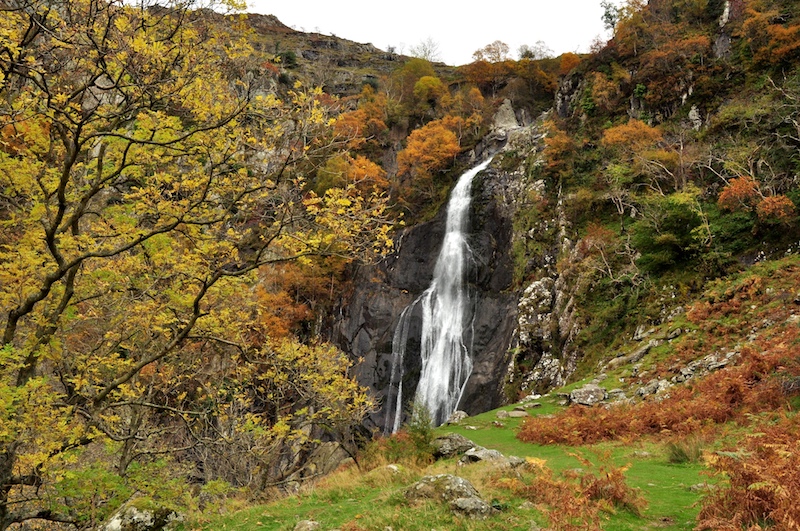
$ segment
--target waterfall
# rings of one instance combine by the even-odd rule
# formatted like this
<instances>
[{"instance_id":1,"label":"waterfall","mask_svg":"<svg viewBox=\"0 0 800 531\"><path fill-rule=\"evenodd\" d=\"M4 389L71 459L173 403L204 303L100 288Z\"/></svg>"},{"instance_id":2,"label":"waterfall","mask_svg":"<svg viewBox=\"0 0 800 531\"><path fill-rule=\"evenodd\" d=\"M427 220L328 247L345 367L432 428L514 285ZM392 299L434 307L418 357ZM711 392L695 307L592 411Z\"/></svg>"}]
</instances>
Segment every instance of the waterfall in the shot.
<instances>
[{"instance_id":1,"label":"waterfall","mask_svg":"<svg viewBox=\"0 0 800 531\"><path fill-rule=\"evenodd\" d=\"M447 218L445 235L435 266L433 278L428 289L402 312L393 337L391 378L387 401L385 431L397 432L401 421L403 365L408 337L409 322L417 305L421 305L422 325L420 350L421 354L421 372L414 403L427 407L435 426L444 423L455 410L460 400L467 381L472 371L471 347L465 342L464 333L471 322L472 316L466 278L471 252L465 234L471 198L471 185L474 177L489 165L490 159L462 174L452 192L447 207Z\"/></svg>"}]
</instances>

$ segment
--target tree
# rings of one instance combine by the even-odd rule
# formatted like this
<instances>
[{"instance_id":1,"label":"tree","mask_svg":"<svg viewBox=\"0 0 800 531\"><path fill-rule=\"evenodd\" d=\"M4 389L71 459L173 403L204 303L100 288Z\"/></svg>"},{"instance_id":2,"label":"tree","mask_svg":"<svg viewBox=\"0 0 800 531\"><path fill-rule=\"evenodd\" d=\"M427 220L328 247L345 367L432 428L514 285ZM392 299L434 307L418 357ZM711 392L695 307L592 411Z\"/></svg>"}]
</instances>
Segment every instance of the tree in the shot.
<instances>
[{"instance_id":1,"label":"tree","mask_svg":"<svg viewBox=\"0 0 800 531\"><path fill-rule=\"evenodd\" d=\"M233 434L249 439L265 484L279 454L310 437L307 426L357 421L368 406L364 393L346 379L347 366L325 346L301 346L295 341L259 341L258 307L250 294L261 266L323 255L370 254L389 242L382 198L362 195L352 188L327 190L323 197L307 191L292 169L329 150L328 118L319 92L296 86L285 101L245 84L249 46L208 21L219 16L186 3L153 4L75 0L68 3L20 0L0 7L0 132L0 263L0 330L0 529L35 518L91 527L123 500L97 490L91 479L119 486L119 492L147 491L136 478L157 466L164 454L186 459L206 448L233 448ZM290 351L309 363L284 362Z\"/></svg>"},{"instance_id":2,"label":"tree","mask_svg":"<svg viewBox=\"0 0 800 531\"><path fill-rule=\"evenodd\" d=\"M414 88L420 79L427 76L436 77L432 64L427 60L419 58L414 58L409 60L392 73L391 79L393 91L396 97L404 107L413 106L415 101L414 94Z\"/></svg>"},{"instance_id":3,"label":"tree","mask_svg":"<svg viewBox=\"0 0 800 531\"><path fill-rule=\"evenodd\" d=\"M608 31L613 31L619 18L620 8L610 1L608 0L602 0L600 4L603 9L602 22L603 20L604 28Z\"/></svg>"},{"instance_id":4,"label":"tree","mask_svg":"<svg viewBox=\"0 0 800 531\"><path fill-rule=\"evenodd\" d=\"M554 57L554 53L552 49L550 49L544 41L540 40L532 45L522 44L518 50L518 55L520 59L539 60L546 59Z\"/></svg>"},{"instance_id":5,"label":"tree","mask_svg":"<svg viewBox=\"0 0 800 531\"><path fill-rule=\"evenodd\" d=\"M433 178L436 173L448 167L460 149L456 134L445 126L441 120L436 120L416 129L409 135L406 147L397 156L398 174L411 176L411 186L418 192L429 198L433 193Z\"/></svg>"},{"instance_id":6,"label":"tree","mask_svg":"<svg viewBox=\"0 0 800 531\"><path fill-rule=\"evenodd\" d=\"M559 59L559 71L560 75L565 75L572 71L581 61L580 56L572 52L568 52L561 55Z\"/></svg>"},{"instance_id":7,"label":"tree","mask_svg":"<svg viewBox=\"0 0 800 531\"><path fill-rule=\"evenodd\" d=\"M767 195L762 190L761 184L750 176L745 175L730 180L719 195L717 203L721 209L733 212L741 211L755 214L759 222L769 224L788 224L795 220L796 210L794 203L786 196L782 194Z\"/></svg>"},{"instance_id":8,"label":"tree","mask_svg":"<svg viewBox=\"0 0 800 531\"><path fill-rule=\"evenodd\" d=\"M474 61L486 61L492 63L497 63L505 61L509 59L509 46L501 41L497 40L472 53Z\"/></svg>"},{"instance_id":9,"label":"tree","mask_svg":"<svg viewBox=\"0 0 800 531\"><path fill-rule=\"evenodd\" d=\"M430 36L416 45L410 47L409 52L410 55L417 58L423 59L430 62L437 62L441 60L441 55L439 43Z\"/></svg>"}]
</instances>

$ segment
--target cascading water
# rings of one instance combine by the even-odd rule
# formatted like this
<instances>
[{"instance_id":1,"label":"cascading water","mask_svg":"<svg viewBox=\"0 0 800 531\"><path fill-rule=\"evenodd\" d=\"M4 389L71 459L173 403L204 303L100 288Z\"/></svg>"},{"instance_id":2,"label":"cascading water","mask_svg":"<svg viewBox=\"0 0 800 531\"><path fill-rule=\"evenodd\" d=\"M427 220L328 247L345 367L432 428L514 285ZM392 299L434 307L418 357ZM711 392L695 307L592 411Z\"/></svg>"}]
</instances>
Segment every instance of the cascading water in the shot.
<instances>
[{"instance_id":1,"label":"cascading water","mask_svg":"<svg viewBox=\"0 0 800 531\"><path fill-rule=\"evenodd\" d=\"M470 301L466 285L466 275L471 252L465 234L471 198L471 185L474 177L489 165L490 159L462 174L452 192L448 205L445 237L435 267L432 282L426 291L402 312L393 337L392 353L393 357L390 387L387 397L385 432L394 432L399 429L402 418L402 388L403 368L409 329L409 321L417 305L421 305L422 327L420 348L422 365L414 403L426 406L435 425L441 425L455 411L472 370L471 350L464 338L467 327L471 321Z\"/></svg>"}]
</instances>

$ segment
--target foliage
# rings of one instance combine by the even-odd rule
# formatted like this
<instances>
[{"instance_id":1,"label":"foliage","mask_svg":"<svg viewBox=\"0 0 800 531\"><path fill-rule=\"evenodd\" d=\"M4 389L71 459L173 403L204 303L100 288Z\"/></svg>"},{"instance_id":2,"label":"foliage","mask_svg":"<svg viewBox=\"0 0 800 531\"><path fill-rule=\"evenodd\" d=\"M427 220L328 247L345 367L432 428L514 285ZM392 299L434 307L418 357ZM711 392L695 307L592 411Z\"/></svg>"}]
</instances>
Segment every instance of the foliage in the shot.
<instances>
[{"instance_id":1,"label":"foliage","mask_svg":"<svg viewBox=\"0 0 800 531\"><path fill-rule=\"evenodd\" d=\"M291 313L269 323L254 298L273 307L301 293L287 270L276 272L275 266L294 260L308 268L313 256L369 257L389 242L385 198L365 182L366 176L380 177L380 172L358 157L352 159L352 180L319 196L306 190L301 170L336 150L330 132L331 119L321 91L296 85L283 100L260 89L255 78L245 74L252 51L246 41L213 24L213 13L185 3L155 6L75 1L66 8L47 2L25 2L3 9L0 124L4 135L0 152L0 220L2 224L0 288L3 333L0 390L4 419L0 441L0 529L35 518L78 523L90 505L103 502L111 511L120 499L98 500L90 482L76 480L88 469L108 481L135 487L138 470L165 476L178 470L150 466L163 454L182 461L182 473L203 460L208 481L259 463L263 482L272 481L279 455L300 438L309 443L321 429L345 430L370 408L364 392L348 378L346 359L331 347L267 340L285 334L308 317L300 304L284 308ZM281 275L275 289L254 289L260 275ZM97 460L98 448L114 443L114 454ZM228 458L223 466L209 458L211 448ZM308 302L319 295L308 283Z\"/></svg>"},{"instance_id":2,"label":"foliage","mask_svg":"<svg viewBox=\"0 0 800 531\"><path fill-rule=\"evenodd\" d=\"M625 150L636 150L641 149L646 146L654 144L662 140L663 136L658 129L648 125L641 121L636 119L630 119L627 123L612 127L603 132L601 143L608 148L617 148Z\"/></svg>"},{"instance_id":3,"label":"foliage","mask_svg":"<svg viewBox=\"0 0 800 531\"><path fill-rule=\"evenodd\" d=\"M800 492L800 454L798 450L798 415L778 417L777 421L757 426L758 431L745 436L740 446L716 452L710 456L710 465L715 474L727 479L720 489L711 493L703 502L703 507L698 517L698 529L732 530L768 528L778 530L796 529L800 518L800 509L795 502Z\"/></svg>"},{"instance_id":4,"label":"foliage","mask_svg":"<svg viewBox=\"0 0 800 531\"><path fill-rule=\"evenodd\" d=\"M546 444L588 444L604 440L625 440L645 434L671 433L683 437L699 433L704 429L731 421L747 424L760 412L787 409L789 398L797 394L797 389L787 383L795 380L800 373L800 368L793 354L798 338L796 327L787 326L767 331L742 346L735 364L679 386L672 387L668 395L656 400L646 400L634 405L616 404L609 408L570 407L554 419L532 418L523 423L518 435L521 440ZM656 374L667 379L682 367L680 360L696 360L702 352L712 352L730 347L741 336L766 319L783 322L791 310L778 303L786 289L793 289L798 270L791 259L767 274L773 287L767 291L762 275L767 272L750 272L739 279L719 280L720 288L709 290L704 301L696 303L686 316L701 329L702 339L692 339L675 349L670 360Z\"/></svg>"},{"instance_id":5,"label":"foliage","mask_svg":"<svg viewBox=\"0 0 800 531\"><path fill-rule=\"evenodd\" d=\"M434 193L434 177L449 166L461 149L456 135L443 120L435 120L411 132L405 148L397 155L398 174L409 178L410 182L406 187L412 189L414 194L430 198Z\"/></svg>"},{"instance_id":6,"label":"foliage","mask_svg":"<svg viewBox=\"0 0 800 531\"><path fill-rule=\"evenodd\" d=\"M601 529L600 512L613 512L617 509L625 510L637 515L646 507L647 503L639 491L628 486L625 481L624 471L628 468L603 465L596 467L592 462L577 454L571 454L588 470L578 469L565 475L566 479L560 479L546 466L546 460L528 457L525 469L534 472L535 476L531 481L503 478L500 481L502 485L522 495L534 503L547 519L550 529L565 530L590 529Z\"/></svg>"}]
</instances>

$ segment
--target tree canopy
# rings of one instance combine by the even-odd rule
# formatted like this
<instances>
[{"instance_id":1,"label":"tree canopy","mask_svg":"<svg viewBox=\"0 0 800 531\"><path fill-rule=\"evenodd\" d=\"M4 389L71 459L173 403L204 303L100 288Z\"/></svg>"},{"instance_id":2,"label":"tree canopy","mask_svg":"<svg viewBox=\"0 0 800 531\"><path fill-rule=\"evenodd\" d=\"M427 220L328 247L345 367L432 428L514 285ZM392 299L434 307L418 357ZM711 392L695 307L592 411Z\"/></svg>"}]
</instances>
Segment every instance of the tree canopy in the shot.
<instances>
[{"instance_id":1,"label":"tree canopy","mask_svg":"<svg viewBox=\"0 0 800 531\"><path fill-rule=\"evenodd\" d=\"M120 501L112 497L138 489L132 467L156 471L164 455L195 467L201 454L225 441L231 464L250 459L254 480L266 485L275 478L272 464L282 452L314 437L308 426L324 425L330 430L360 420L370 406L364 391L347 378L348 361L332 347L273 337L261 316L265 311L252 289L269 264L310 263L314 256L369 258L389 246L385 198L376 190L359 186L374 169L361 162L354 182L343 182L318 196L305 185L304 169L312 159L334 151L328 112L317 90L298 85L281 98L254 75L246 35L212 23L216 13L182 1L173 3L19 0L0 7L0 288L2 342L0 352L0 529L31 519L44 519L91 527ZM115 489L93 489L88 477L116 483ZM234 453L233 435L251 442ZM223 2L203 8L228 9L240 6ZM231 479L209 466L203 474Z\"/></svg>"}]
</instances>

